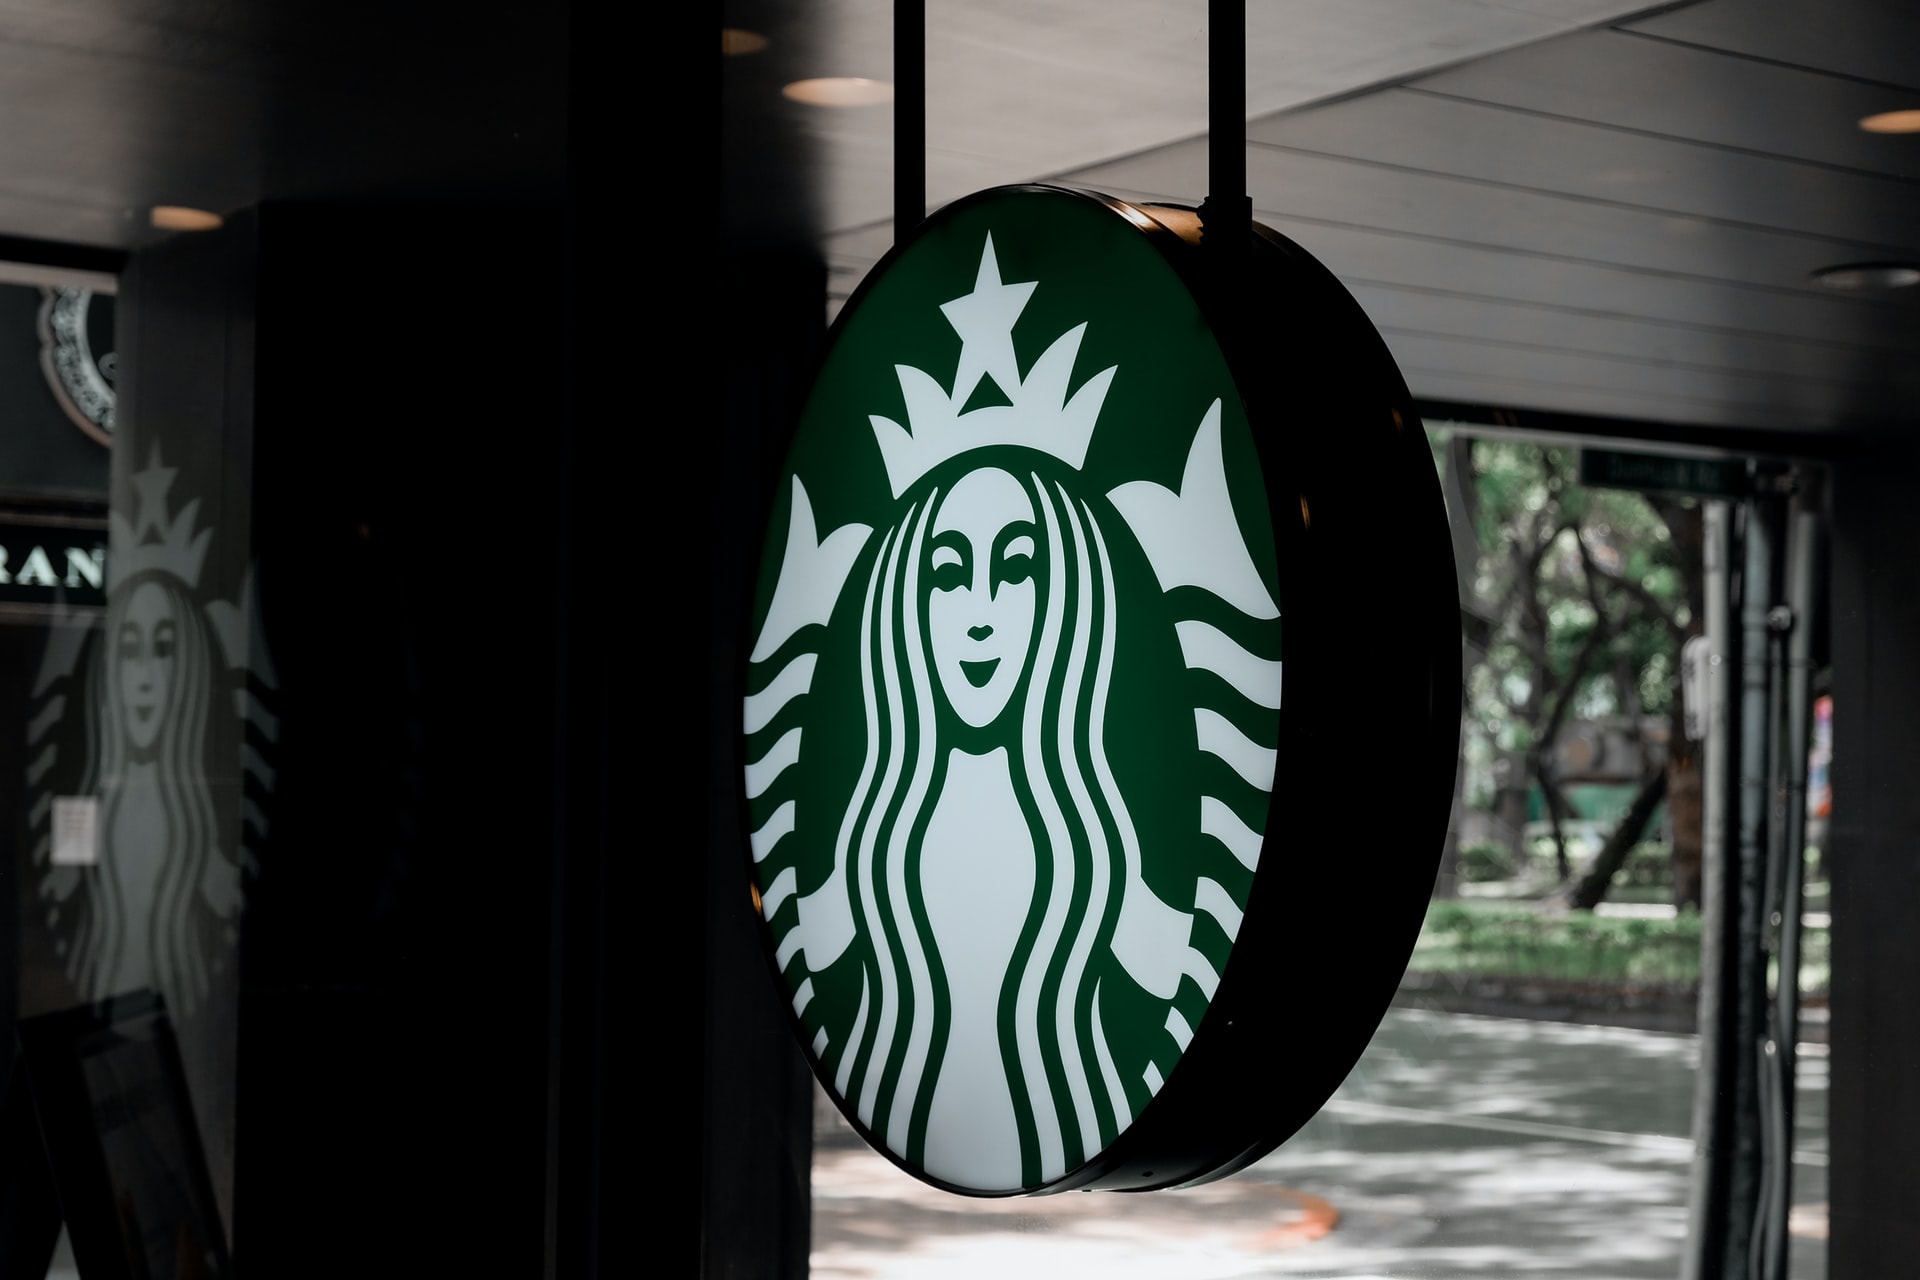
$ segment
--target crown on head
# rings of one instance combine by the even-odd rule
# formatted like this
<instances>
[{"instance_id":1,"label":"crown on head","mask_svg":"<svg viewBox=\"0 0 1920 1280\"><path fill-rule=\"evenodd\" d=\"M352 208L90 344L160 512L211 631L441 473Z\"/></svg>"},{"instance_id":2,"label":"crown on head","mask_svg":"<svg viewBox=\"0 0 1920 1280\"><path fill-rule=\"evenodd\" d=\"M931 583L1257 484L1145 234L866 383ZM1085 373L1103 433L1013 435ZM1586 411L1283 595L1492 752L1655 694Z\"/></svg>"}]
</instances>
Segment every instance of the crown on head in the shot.
<instances>
[{"instance_id":1,"label":"crown on head","mask_svg":"<svg viewBox=\"0 0 1920 1280\"><path fill-rule=\"evenodd\" d=\"M135 506L131 521L118 510L109 514L110 540L107 562L107 589L109 594L121 583L148 571L164 572L179 579L189 589L196 588L212 532L211 528L193 532L201 500L191 500L170 520L167 514L167 495L178 469L163 466L157 444L150 456L149 467L131 475Z\"/></svg>"},{"instance_id":2,"label":"crown on head","mask_svg":"<svg viewBox=\"0 0 1920 1280\"><path fill-rule=\"evenodd\" d=\"M1070 399L1066 392L1086 326L1084 322L1058 337L1022 378L1013 349L1012 330L1037 282L1003 284L989 233L972 293L944 303L940 308L963 342L951 395L924 371L904 364L895 366L906 404L908 427L880 415L869 416L895 498L939 464L966 452L987 446L1016 445L1045 452L1079 470L1117 366L1090 377ZM962 411L983 377L991 377L1010 402Z\"/></svg>"}]
</instances>

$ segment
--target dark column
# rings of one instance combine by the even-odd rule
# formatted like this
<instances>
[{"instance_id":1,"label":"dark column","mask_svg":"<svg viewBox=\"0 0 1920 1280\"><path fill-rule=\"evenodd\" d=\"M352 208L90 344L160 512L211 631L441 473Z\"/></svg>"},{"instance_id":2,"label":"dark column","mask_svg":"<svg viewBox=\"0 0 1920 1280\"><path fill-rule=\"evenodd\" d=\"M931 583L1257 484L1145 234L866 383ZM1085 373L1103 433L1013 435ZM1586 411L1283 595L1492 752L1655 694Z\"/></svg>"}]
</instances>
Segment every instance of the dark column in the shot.
<instances>
[{"instance_id":1,"label":"dark column","mask_svg":"<svg viewBox=\"0 0 1920 1280\"><path fill-rule=\"evenodd\" d=\"M1908 447L1884 446L1837 468L1833 505L1832 572L1834 707L1833 819L1830 827L1833 928L1830 1133L1830 1275L1836 1280L1860 1280L1909 1272L1920 1253L1920 1159L1920 1091L1914 1087L1920 1056L1920 935L1913 918L1920 899L1920 607L1920 522L1911 492L1920 452Z\"/></svg>"},{"instance_id":2,"label":"dark column","mask_svg":"<svg viewBox=\"0 0 1920 1280\"><path fill-rule=\"evenodd\" d=\"M576 613L566 600L568 396L563 223L555 210L269 206L206 238L179 237L133 255L121 299L132 466L145 463L143 440L160 439L170 463L198 450L245 518L221 525L254 568L261 632L273 669L270 784L247 791L264 823L240 932L234 1086L223 1104L232 1118L235 1263L251 1275L540 1275L548 1240L555 1062L554 905L567 795L557 764L570 729L561 656Z\"/></svg>"},{"instance_id":3,"label":"dark column","mask_svg":"<svg viewBox=\"0 0 1920 1280\"><path fill-rule=\"evenodd\" d=\"M741 649L749 587L764 535L772 480L818 359L824 335L825 270L817 258L799 251L738 254L725 265L724 430L711 435L705 471L730 480L713 491L706 544L712 648L705 708L709 743L706 764L707 1016L703 1273L712 1277L804 1276L810 1249L812 1076L789 1029L790 1013L776 993L772 964L753 915L740 787L738 739Z\"/></svg>"}]
</instances>

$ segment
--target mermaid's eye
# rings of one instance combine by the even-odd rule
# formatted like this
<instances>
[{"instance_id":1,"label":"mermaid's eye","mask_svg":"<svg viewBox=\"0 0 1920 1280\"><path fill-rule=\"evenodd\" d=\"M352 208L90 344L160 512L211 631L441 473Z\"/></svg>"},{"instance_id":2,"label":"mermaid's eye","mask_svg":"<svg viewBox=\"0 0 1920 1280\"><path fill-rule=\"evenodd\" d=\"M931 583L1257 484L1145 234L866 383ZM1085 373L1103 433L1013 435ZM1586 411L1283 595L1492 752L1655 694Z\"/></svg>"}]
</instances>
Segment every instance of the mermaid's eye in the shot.
<instances>
[{"instance_id":1,"label":"mermaid's eye","mask_svg":"<svg viewBox=\"0 0 1920 1280\"><path fill-rule=\"evenodd\" d=\"M1003 546L1000 557L998 577L1002 583L1015 583L1023 582L1032 576L1035 550L1034 539L1029 535L1022 534L1011 539Z\"/></svg>"},{"instance_id":2,"label":"mermaid's eye","mask_svg":"<svg viewBox=\"0 0 1920 1280\"><path fill-rule=\"evenodd\" d=\"M961 548L954 543L945 541L934 544L929 557L929 569L934 590L947 591L965 587L967 578L965 556Z\"/></svg>"},{"instance_id":3,"label":"mermaid's eye","mask_svg":"<svg viewBox=\"0 0 1920 1280\"><path fill-rule=\"evenodd\" d=\"M999 583L1015 583L1033 578L1033 533L1017 531L1026 528L1030 531L1033 526L1021 526L1015 525L1000 534L1000 551L993 567L993 579Z\"/></svg>"}]
</instances>

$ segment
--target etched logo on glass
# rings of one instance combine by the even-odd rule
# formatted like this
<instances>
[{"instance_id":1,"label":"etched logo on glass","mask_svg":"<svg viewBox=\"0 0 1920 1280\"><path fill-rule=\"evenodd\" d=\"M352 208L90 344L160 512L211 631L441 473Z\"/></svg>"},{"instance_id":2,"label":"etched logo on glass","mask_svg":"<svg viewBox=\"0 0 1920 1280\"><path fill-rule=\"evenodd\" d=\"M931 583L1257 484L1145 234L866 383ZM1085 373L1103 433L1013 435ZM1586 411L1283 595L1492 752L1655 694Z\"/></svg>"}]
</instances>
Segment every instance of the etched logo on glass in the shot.
<instances>
[{"instance_id":1,"label":"etched logo on glass","mask_svg":"<svg viewBox=\"0 0 1920 1280\"><path fill-rule=\"evenodd\" d=\"M32 695L29 724L30 823L41 904L59 956L81 997L95 999L150 986L162 991L175 1011L191 1014L230 955L244 896L243 873L254 869L250 845L266 833L262 802L274 783L269 757L278 725L264 701L277 683L258 629L249 575L235 599L206 598L201 576L214 530L198 527L199 499L171 506L175 469L163 465L156 449L148 467L133 476L134 509L111 512L104 623L92 628L56 617Z\"/></svg>"}]
</instances>

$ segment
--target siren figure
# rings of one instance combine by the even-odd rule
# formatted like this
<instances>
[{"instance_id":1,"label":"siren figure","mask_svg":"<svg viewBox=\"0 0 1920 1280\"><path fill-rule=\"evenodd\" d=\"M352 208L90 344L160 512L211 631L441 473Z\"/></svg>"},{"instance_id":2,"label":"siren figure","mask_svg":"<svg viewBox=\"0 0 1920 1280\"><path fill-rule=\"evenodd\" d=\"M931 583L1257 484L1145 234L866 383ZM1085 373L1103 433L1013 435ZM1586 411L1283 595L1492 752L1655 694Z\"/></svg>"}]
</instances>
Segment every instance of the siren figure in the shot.
<instances>
[{"instance_id":1,"label":"siren figure","mask_svg":"<svg viewBox=\"0 0 1920 1280\"><path fill-rule=\"evenodd\" d=\"M51 711L57 701L81 711L84 746L78 769L54 769L58 790L97 800L96 849L90 863L56 865L40 839L41 891L67 972L83 998L98 999L147 987L158 988L178 1013L192 1013L230 950L242 897L241 866L248 861L239 822L223 823L212 783L211 751L233 742L216 743L216 718L237 714L232 678L247 676L245 629L251 622L250 601L201 603L195 594L212 530L196 529L197 500L169 519L166 498L175 470L161 466L157 453L148 469L135 475L136 507L132 520L112 512L105 623L70 653L51 643L35 694L38 706ZM58 753L57 716L36 716L36 731L49 736L49 761ZM264 779L266 766L250 750L241 774ZM253 658L265 685L272 680L255 636ZM256 830L265 823L247 806Z\"/></svg>"},{"instance_id":2,"label":"siren figure","mask_svg":"<svg viewBox=\"0 0 1920 1280\"><path fill-rule=\"evenodd\" d=\"M186 1009L204 992L216 937L202 936L214 920L232 914L238 878L218 844L218 828L204 760L212 659L204 617L178 578L158 571L124 583L111 595L95 678L89 681L89 755L97 764L89 771L99 796L103 853L87 899L87 911L68 961L79 988L98 997L153 984Z\"/></svg>"},{"instance_id":3,"label":"siren figure","mask_svg":"<svg viewBox=\"0 0 1920 1280\"><path fill-rule=\"evenodd\" d=\"M1033 1185L1091 1157L1124 1128L1150 1091L1132 1054L1117 1059L1103 1023L1102 987L1130 980L1163 1001L1174 997L1188 953L1189 915L1165 905L1142 879L1135 827L1106 760L1104 714L1112 673L1117 605L1105 538L1092 512L1037 457L1020 473L994 466L965 471L946 492L931 487L880 545L862 604L866 720L877 728L835 851L847 874L800 903L800 921L850 908L858 958L872 997L868 1025L848 1027L839 1065L869 1126L917 1150L928 1172L976 1188ZM898 912L893 905L916 898L924 912ZM1180 1048L1161 1028L1167 1062ZM892 1095L886 1116L874 1114L883 1092ZM1040 1047L1058 1036L1058 1055Z\"/></svg>"}]
</instances>

